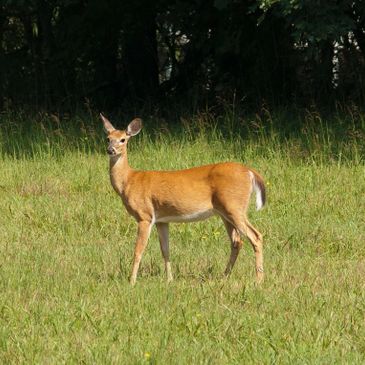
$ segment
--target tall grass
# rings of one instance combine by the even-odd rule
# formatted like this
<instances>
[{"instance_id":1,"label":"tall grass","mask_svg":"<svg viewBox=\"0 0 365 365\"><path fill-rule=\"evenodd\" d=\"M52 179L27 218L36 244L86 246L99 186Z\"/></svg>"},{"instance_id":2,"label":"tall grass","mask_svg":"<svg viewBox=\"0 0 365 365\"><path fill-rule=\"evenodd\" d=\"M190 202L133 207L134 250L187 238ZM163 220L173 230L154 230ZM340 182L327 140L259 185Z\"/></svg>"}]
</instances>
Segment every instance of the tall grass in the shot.
<instances>
[{"instance_id":1,"label":"tall grass","mask_svg":"<svg viewBox=\"0 0 365 365\"><path fill-rule=\"evenodd\" d=\"M216 116L214 110L208 110L193 117L182 118L175 127L153 117L146 117L144 132L130 142L129 164L138 169L175 169L227 160L240 161L259 170L265 177L268 190L268 204L262 212L250 211L251 222L264 234L266 282L259 288L254 285L254 256L249 246L245 244L230 279L224 281L222 273L229 255L229 245L222 222L216 218L193 224L171 225L171 256L175 282L166 285L156 232L152 232L149 245L143 258L137 286L131 289L127 280L132 260L136 225L110 187L105 138L97 115L62 118L45 113L32 116L17 114L2 114L0 121L0 336L0 363L133 363L141 364L344 363L365 363L365 244L365 218L364 115L350 108L327 119L314 110L296 115L285 109L274 113L264 109L255 115L242 115L228 107L222 116ZM114 123L122 127L129 121L121 118Z\"/></svg>"},{"instance_id":2,"label":"tall grass","mask_svg":"<svg viewBox=\"0 0 365 365\"><path fill-rule=\"evenodd\" d=\"M316 110L296 110L281 109L271 112L265 108L254 114L239 113L229 105L219 115L214 109L200 112L194 116L175 118L168 123L165 119L150 115L143 119L149 134L144 133L144 139L139 139L138 143L162 141L164 143L200 143L202 138L208 143L222 143L236 149L245 149L266 157L279 152L289 158L306 162L314 161L323 163L348 161L358 164L363 162L365 147L365 114L353 107L323 116ZM1 114L0 151L1 156L30 158L42 155L55 157L63 155L65 151L76 151L84 153L101 153L105 147L103 143L104 138L98 114L89 112L73 117L42 112L30 116L24 112L14 112ZM127 117L118 115L115 119L121 128L129 121Z\"/></svg>"}]
</instances>

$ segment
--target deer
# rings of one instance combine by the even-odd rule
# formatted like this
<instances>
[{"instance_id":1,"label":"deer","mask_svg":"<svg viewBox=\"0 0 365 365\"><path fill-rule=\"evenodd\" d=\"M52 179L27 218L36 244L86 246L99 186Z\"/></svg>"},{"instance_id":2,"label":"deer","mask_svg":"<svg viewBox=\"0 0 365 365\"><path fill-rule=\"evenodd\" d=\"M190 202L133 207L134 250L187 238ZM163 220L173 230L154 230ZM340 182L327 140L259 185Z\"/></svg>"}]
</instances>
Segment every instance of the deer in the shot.
<instances>
[{"instance_id":1,"label":"deer","mask_svg":"<svg viewBox=\"0 0 365 365\"><path fill-rule=\"evenodd\" d=\"M107 152L109 156L109 171L111 184L116 193L120 196L127 211L138 223L137 238L135 243L133 263L130 278L130 284L135 286L142 255L146 248L153 224L157 228L161 250L164 261L167 282L171 282L173 278L169 254L169 223L192 222L204 220L212 216L217 215L222 219L231 243L231 253L224 274L230 276L242 245L241 236L246 237L253 247L255 255L256 283L261 284L264 278L263 257L263 241L262 234L247 220L247 212L252 192L256 193L256 209L260 210L265 204L266 197L264 180L258 172L237 162L225 162L212 164L180 170L166 171L146 171L136 170L129 166L127 152L127 147L129 139L137 135L142 129L142 120L138 118L133 119L124 131L116 129L106 117L100 113L108 143Z\"/></svg>"}]
</instances>

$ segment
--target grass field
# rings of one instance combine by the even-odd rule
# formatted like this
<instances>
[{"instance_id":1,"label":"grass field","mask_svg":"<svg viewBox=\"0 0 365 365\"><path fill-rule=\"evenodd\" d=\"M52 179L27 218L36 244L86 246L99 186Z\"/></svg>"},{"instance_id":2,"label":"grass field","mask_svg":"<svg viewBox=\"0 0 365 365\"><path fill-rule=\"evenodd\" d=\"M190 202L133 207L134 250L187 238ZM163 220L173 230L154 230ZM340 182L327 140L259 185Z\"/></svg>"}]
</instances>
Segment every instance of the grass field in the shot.
<instances>
[{"instance_id":1,"label":"grass field","mask_svg":"<svg viewBox=\"0 0 365 365\"><path fill-rule=\"evenodd\" d=\"M250 210L250 221L263 233L266 281L260 288L254 285L254 255L249 244L245 244L230 279L224 280L222 275L230 250L224 227L218 218L191 224L171 225L171 258L175 282L166 284L156 231L152 232L149 245L143 258L137 285L132 288L128 282L137 224L128 215L109 183L105 138L97 118L59 119L46 115L39 115L25 122L22 115L1 115L0 124L0 363L49 364L269 364L365 364L365 118L355 114L352 124L339 120L323 121L319 115L307 114L296 132L291 133L290 123L280 124L280 115L273 117L265 113L246 120L217 119L210 128L210 116L200 115L194 120L183 120L180 128L168 129L164 123L147 120L145 131L130 143L129 161L133 167L141 169L176 169L227 160L240 161L259 170L267 181L268 203L263 211ZM335 130L328 126L336 121Z\"/></svg>"}]
</instances>

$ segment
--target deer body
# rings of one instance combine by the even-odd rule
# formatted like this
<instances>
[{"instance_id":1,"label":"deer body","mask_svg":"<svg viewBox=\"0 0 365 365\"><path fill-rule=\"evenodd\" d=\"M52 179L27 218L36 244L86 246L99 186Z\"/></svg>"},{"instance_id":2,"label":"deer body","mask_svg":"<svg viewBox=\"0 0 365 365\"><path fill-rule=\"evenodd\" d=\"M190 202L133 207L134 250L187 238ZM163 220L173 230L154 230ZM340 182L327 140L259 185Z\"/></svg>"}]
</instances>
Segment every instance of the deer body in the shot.
<instances>
[{"instance_id":1,"label":"deer body","mask_svg":"<svg viewBox=\"0 0 365 365\"><path fill-rule=\"evenodd\" d=\"M246 215L252 190L256 190L256 205L259 210L265 202L265 189L263 180L257 172L239 163L230 162L214 164L177 171L142 171L134 170L129 166L126 147L128 139L139 132L142 126L139 118L132 121L125 132L116 130L106 118L101 115L110 143L108 149L110 155L110 177L112 186L121 198L127 210L136 220L138 224L138 232L131 278L131 284L135 283L140 262L150 234L151 228L155 224L158 230L162 254L163 254L168 281L172 280L172 275L169 257L168 222L192 222L206 219L214 215L218 215L222 218L231 242L231 255L226 270L227 275L231 272L242 244L240 236L245 235L253 246L256 256L256 275L259 282L263 280L263 267L262 236L248 221Z\"/></svg>"}]
</instances>

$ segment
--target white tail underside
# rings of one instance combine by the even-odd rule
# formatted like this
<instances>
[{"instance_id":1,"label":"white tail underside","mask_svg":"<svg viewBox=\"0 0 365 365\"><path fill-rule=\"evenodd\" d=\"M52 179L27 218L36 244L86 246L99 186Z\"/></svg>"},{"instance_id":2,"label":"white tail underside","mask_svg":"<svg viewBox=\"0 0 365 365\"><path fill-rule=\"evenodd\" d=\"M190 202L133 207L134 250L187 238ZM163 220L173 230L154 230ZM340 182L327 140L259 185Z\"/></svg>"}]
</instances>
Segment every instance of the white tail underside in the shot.
<instances>
[{"instance_id":1,"label":"white tail underside","mask_svg":"<svg viewBox=\"0 0 365 365\"><path fill-rule=\"evenodd\" d=\"M260 210L263 206L263 201L262 192L260 188L256 182L255 176L253 172L251 171L250 170L250 174L252 182L252 188L256 195L256 210Z\"/></svg>"}]
</instances>

